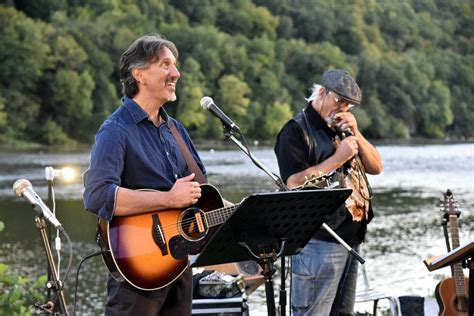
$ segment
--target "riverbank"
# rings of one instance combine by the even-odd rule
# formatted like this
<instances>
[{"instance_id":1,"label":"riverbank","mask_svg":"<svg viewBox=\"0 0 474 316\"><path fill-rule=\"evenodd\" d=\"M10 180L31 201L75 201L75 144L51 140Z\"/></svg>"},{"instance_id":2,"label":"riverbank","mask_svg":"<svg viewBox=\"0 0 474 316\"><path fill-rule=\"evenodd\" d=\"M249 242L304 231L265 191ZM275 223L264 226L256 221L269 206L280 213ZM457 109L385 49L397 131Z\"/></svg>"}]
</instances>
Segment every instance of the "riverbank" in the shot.
<instances>
[{"instance_id":1,"label":"riverbank","mask_svg":"<svg viewBox=\"0 0 474 316\"><path fill-rule=\"evenodd\" d=\"M30 142L16 141L14 142L0 143L0 152L14 152L37 153L80 153L89 152L94 144L88 144L72 143L60 145L46 145ZM465 138L465 137L450 138L450 137L435 139L416 137L408 139L374 139L368 140L377 146L394 145L400 146L433 145L464 144L474 143L474 137ZM196 139L193 141L198 150L233 150L238 147L230 140L224 139L217 140ZM250 148L274 148L274 140L264 140L248 139L247 142Z\"/></svg>"}]
</instances>

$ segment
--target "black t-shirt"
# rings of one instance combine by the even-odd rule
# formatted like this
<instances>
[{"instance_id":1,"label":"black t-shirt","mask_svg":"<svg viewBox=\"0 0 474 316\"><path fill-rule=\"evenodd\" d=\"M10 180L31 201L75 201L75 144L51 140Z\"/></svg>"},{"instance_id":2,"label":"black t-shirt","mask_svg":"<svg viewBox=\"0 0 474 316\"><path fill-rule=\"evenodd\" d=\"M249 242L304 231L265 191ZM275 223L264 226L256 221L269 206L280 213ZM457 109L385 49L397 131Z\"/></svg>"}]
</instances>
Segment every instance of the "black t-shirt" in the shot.
<instances>
[{"instance_id":1,"label":"black t-shirt","mask_svg":"<svg viewBox=\"0 0 474 316\"><path fill-rule=\"evenodd\" d=\"M295 120L291 120L283 127L278 136L274 150L278 161L281 177L285 183L290 176L318 164L333 155L335 151L334 141L335 133L309 104L305 110L309 125L312 130L308 135L318 135L314 152L312 154L304 132ZM342 222L334 227L338 235L351 246L357 245L363 241L367 224L365 218L358 222L353 221L351 215L343 205L334 213L333 217L338 218L337 222ZM319 229L313 237L318 239L337 242L325 229Z\"/></svg>"}]
</instances>

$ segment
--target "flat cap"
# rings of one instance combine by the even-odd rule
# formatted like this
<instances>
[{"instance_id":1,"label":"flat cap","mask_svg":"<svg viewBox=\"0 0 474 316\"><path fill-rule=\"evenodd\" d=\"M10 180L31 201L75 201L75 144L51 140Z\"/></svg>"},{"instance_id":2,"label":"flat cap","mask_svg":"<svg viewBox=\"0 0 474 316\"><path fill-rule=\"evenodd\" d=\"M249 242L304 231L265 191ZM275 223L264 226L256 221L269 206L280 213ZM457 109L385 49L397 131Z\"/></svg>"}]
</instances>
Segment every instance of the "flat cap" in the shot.
<instances>
[{"instance_id":1,"label":"flat cap","mask_svg":"<svg viewBox=\"0 0 474 316\"><path fill-rule=\"evenodd\" d=\"M360 105L362 97L362 94L360 88L350 74L346 70L338 69L333 69L325 71L322 76L320 84L327 89L336 93L342 97L355 104Z\"/></svg>"}]
</instances>

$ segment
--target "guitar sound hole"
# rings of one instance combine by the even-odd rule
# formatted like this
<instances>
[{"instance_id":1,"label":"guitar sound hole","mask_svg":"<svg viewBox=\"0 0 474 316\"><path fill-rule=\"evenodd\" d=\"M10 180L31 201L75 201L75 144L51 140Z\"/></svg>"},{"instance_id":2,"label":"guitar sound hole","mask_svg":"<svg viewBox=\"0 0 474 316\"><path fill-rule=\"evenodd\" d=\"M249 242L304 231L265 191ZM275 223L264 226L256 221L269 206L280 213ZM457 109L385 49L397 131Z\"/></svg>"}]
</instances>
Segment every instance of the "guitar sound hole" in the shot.
<instances>
[{"instance_id":1,"label":"guitar sound hole","mask_svg":"<svg viewBox=\"0 0 474 316\"><path fill-rule=\"evenodd\" d=\"M178 224L179 232L182 237L190 241L198 241L204 238L208 232L209 228L207 224L207 220L204 212L200 209L195 207L191 207L183 211L179 219L179 226Z\"/></svg>"}]
</instances>

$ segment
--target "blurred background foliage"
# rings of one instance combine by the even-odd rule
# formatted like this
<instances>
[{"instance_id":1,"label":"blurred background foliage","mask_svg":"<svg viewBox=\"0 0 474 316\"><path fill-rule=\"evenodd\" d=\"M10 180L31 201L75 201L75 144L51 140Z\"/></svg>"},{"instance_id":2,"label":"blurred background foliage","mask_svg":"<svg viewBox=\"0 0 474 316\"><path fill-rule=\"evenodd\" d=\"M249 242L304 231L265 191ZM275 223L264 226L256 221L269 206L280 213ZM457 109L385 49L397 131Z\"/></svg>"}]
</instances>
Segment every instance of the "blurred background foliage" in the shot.
<instances>
[{"instance_id":1,"label":"blurred background foliage","mask_svg":"<svg viewBox=\"0 0 474 316\"><path fill-rule=\"evenodd\" d=\"M248 138L273 140L281 127L292 115L304 107L311 86L328 68L345 68L351 72L363 90L363 105L355 112L361 128L368 137L375 139L424 137L429 138L451 137L463 139L474 137L473 89L474 85L474 16L471 0L407 0L401 1L377 0L202 0L198 1L174 0L1 0L0 8L0 144L27 142L46 144L91 143L100 124L119 104L121 94L118 73L118 63L121 53L138 37L145 34L161 34L176 43L180 53L179 66L182 76L177 87L178 101L167 107L167 111L183 122L195 139L221 139L222 131L216 119L200 108L199 101L205 95L211 96L220 107L241 126Z\"/></svg>"}]
</instances>

